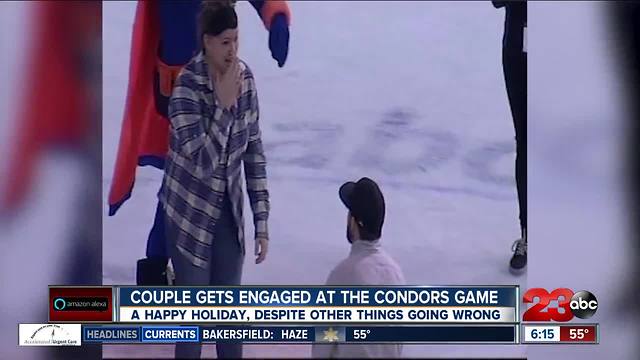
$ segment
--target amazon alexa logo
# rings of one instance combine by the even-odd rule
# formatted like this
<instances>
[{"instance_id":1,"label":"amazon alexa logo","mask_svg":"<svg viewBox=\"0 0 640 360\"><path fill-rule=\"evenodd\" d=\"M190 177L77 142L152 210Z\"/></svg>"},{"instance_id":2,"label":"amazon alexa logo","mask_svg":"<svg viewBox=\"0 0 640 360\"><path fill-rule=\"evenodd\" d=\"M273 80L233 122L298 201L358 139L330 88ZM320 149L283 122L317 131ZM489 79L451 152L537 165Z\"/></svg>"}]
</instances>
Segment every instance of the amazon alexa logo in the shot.
<instances>
[{"instance_id":1,"label":"amazon alexa logo","mask_svg":"<svg viewBox=\"0 0 640 360\"><path fill-rule=\"evenodd\" d=\"M56 298L55 300L54 298L53 306L55 310L61 311L65 309L66 307L66 301L62 298Z\"/></svg>"}]
</instances>

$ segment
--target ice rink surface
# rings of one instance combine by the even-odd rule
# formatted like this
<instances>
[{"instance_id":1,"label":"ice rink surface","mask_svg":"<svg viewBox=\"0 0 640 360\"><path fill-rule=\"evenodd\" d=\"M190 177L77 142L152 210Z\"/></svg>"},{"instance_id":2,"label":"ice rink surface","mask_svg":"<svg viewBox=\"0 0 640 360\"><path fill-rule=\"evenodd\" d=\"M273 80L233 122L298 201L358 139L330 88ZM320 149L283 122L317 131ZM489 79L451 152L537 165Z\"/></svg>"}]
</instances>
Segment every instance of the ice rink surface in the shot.
<instances>
[{"instance_id":1,"label":"ice rink surface","mask_svg":"<svg viewBox=\"0 0 640 360\"><path fill-rule=\"evenodd\" d=\"M267 33L249 3L238 4L240 28L240 57L250 65L256 77L261 107L261 120L271 195L270 246L267 262L255 266L252 255L247 256L243 284L322 284L333 267L349 253L345 235L346 211L336 195L341 183L368 175L380 184L388 205L383 237L383 245L401 265L410 284L526 284L526 276L514 278L507 270L511 244L519 235L513 164L515 155L514 132L507 101L501 65L501 45L504 11L494 9L490 3L394 2L290 2L293 15L289 60L281 70L269 56ZM161 178L159 170L140 168L133 196L114 217L104 219L104 283L122 284L135 282L135 261L143 256ZM111 180L124 104L134 3L106 3L103 12L104 74L103 168L105 198ZM405 356L460 356L473 353L491 357L523 355L525 349L506 346L406 346ZM302 356L310 354L307 346L277 346L277 350L246 348L247 355ZM247 234L253 234L252 221L247 221Z\"/></svg>"}]
</instances>

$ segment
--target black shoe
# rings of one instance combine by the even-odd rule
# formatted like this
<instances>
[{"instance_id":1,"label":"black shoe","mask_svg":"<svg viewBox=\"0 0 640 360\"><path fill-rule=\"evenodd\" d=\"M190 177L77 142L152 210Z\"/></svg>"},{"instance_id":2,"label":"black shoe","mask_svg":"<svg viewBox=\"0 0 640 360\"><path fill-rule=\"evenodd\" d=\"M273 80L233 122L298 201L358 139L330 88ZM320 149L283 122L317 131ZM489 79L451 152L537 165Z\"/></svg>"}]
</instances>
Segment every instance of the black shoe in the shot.
<instances>
[{"instance_id":1,"label":"black shoe","mask_svg":"<svg viewBox=\"0 0 640 360\"><path fill-rule=\"evenodd\" d=\"M521 239L517 240L513 243L512 250L514 253L510 261L510 266L511 270L517 271L521 271L526 267L527 263L527 242L526 237Z\"/></svg>"},{"instance_id":2,"label":"black shoe","mask_svg":"<svg viewBox=\"0 0 640 360\"><path fill-rule=\"evenodd\" d=\"M150 258L144 258L137 261L136 278L136 285L141 286L161 286L170 285L167 272L169 259L162 257L152 257Z\"/></svg>"}]
</instances>

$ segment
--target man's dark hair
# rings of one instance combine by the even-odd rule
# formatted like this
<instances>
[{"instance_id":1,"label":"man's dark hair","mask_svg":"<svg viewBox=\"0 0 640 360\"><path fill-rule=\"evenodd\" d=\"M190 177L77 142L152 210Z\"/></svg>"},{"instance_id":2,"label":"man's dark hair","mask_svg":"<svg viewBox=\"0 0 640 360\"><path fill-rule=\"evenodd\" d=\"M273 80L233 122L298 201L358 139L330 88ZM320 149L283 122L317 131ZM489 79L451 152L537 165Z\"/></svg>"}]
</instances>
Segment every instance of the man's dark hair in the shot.
<instances>
[{"instance_id":1,"label":"man's dark hair","mask_svg":"<svg viewBox=\"0 0 640 360\"><path fill-rule=\"evenodd\" d=\"M360 240L373 241L379 240L382 236L380 234L376 234L367 230L359 224L357 219L351 215L355 220L356 224L358 228Z\"/></svg>"},{"instance_id":2,"label":"man's dark hair","mask_svg":"<svg viewBox=\"0 0 640 360\"><path fill-rule=\"evenodd\" d=\"M374 241L380 239L380 237L378 234L374 234L370 232L369 232L358 225L359 229L360 237L361 240Z\"/></svg>"}]
</instances>

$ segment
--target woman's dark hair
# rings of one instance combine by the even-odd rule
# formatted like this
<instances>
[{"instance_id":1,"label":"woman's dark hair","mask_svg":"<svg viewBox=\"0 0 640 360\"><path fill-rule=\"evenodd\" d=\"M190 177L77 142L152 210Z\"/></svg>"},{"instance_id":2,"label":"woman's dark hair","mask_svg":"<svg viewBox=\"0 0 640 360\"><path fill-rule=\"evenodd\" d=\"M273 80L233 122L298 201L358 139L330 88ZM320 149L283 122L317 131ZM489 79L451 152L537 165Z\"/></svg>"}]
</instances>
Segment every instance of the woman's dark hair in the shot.
<instances>
[{"instance_id":1,"label":"woman's dark hair","mask_svg":"<svg viewBox=\"0 0 640 360\"><path fill-rule=\"evenodd\" d=\"M234 8L235 1L231 0L211 0L207 1L203 1L201 10L198 17L199 38L201 42L204 34L216 36L228 29L235 29L238 25L237 15Z\"/></svg>"}]
</instances>

